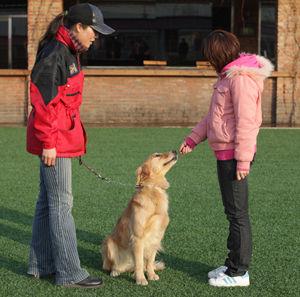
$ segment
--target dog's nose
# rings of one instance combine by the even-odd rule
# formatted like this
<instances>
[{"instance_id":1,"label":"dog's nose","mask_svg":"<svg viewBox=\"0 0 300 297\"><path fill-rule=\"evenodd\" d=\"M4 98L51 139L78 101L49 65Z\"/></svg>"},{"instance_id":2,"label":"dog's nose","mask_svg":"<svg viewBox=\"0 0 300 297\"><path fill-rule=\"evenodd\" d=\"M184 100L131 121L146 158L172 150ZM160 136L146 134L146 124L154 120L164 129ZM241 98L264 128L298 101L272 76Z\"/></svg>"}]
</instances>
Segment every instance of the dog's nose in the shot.
<instances>
[{"instance_id":1,"label":"dog's nose","mask_svg":"<svg viewBox=\"0 0 300 297\"><path fill-rule=\"evenodd\" d=\"M177 151L176 150L172 150L172 153L176 155L177 155Z\"/></svg>"}]
</instances>

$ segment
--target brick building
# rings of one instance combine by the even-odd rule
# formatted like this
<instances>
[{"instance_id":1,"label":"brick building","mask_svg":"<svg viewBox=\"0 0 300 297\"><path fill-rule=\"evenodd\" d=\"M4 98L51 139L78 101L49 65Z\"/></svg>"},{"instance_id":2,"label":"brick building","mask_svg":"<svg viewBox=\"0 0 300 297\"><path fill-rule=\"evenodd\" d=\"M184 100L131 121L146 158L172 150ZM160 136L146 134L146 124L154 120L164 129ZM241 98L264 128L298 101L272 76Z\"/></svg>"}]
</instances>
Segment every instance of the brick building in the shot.
<instances>
[{"instance_id":1,"label":"brick building","mask_svg":"<svg viewBox=\"0 0 300 297\"><path fill-rule=\"evenodd\" d=\"M276 66L276 70L266 82L263 97L263 122L265 126L300 126L300 19L300 0L185 0L164 1L144 0L109 0L89 1L100 7L108 24L117 30L117 34L104 38L87 54L82 57L85 77L84 102L82 106L82 118L86 124L102 126L189 126L194 124L207 112L213 83L216 79L215 73L201 59L199 47L202 38L212 29L221 28L232 31L239 37L243 50L262 54L271 59ZM30 71L34 63L38 41L50 20L56 15L73 4L86 1L41 0L30 0L26 1L9 1L5 4L0 4L0 125L25 125L29 109L28 86ZM156 65L147 65L146 60L150 60Z\"/></svg>"}]
</instances>

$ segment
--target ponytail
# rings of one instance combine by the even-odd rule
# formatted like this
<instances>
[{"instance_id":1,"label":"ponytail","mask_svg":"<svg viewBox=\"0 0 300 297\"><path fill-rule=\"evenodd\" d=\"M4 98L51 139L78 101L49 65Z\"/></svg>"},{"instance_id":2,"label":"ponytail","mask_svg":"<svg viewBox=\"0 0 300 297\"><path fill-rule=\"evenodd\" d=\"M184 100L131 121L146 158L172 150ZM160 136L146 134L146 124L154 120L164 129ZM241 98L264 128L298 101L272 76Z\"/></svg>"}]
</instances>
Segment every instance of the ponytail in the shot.
<instances>
[{"instance_id":1,"label":"ponytail","mask_svg":"<svg viewBox=\"0 0 300 297\"><path fill-rule=\"evenodd\" d=\"M38 52L41 50L46 43L54 38L60 26L64 24L64 18L66 14L67 13L63 12L59 14L58 14L49 24L45 33L41 38L38 45Z\"/></svg>"}]
</instances>

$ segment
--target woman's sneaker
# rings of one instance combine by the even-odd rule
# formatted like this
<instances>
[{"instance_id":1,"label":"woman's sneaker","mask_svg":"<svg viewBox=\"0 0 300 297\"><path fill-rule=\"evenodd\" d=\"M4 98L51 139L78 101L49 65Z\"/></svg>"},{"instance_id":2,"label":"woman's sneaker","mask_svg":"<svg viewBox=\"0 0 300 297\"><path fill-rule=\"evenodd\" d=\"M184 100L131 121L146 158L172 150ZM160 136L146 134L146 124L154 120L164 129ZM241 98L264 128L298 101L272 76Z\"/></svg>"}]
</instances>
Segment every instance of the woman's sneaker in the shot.
<instances>
[{"instance_id":1,"label":"woman's sneaker","mask_svg":"<svg viewBox=\"0 0 300 297\"><path fill-rule=\"evenodd\" d=\"M241 287L245 287L250 285L249 275L247 271L243 276L241 276L231 277L223 273L221 273L215 278L211 278L209 279L209 283L211 286L220 287L236 287L240 286Z\"/></svg>"},{"instance_id":2,"label":"woman's sneaker","mask_svg":"<svg viewBox=\"0 0 300 297\"><path fill-rule=\"evenodd\" d=\"M211 278L215 278L221 273L226 273L224 272L228 269L227 268L226 266L221 266L217 268L209 272L208 271L208 276L209 280Z\"/></svg>"}]
</instances>

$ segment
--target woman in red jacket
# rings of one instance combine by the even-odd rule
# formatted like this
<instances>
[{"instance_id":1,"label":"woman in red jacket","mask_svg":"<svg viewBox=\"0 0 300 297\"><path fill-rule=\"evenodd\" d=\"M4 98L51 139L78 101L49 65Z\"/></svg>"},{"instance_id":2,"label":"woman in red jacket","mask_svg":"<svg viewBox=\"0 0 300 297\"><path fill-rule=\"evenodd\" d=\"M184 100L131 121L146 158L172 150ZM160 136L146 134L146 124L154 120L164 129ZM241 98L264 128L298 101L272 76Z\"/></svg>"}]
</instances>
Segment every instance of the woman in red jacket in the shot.
<instances>
[{"instance_id":1,"label":"woman in red jacket","mask_svg":"<svg viewBox=\"0 0 300 297\"><path fill-rule=\"evenodd\" d=\"M82 101L83 75L79 61L79 54L88 50L99 34L110 34L115 31L104 23L103 16L99 8L88 3L73 5L68 11L57 16L49 25L39 44L36 61L31 74L30 95L32 110L28 120L27 135L27 152L40 156L40 191L37 203L33 225L28 274L39 277L55 274L56 284L66 286L90 288L99 287L102 283L102 279L90 277L86 270L81 268L78 254L75 227L71 212L73 201L71 181L71 158L83 155L86 150L86 136L80 118L79 108Z\"/></svg>"}]
</instances>

